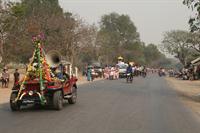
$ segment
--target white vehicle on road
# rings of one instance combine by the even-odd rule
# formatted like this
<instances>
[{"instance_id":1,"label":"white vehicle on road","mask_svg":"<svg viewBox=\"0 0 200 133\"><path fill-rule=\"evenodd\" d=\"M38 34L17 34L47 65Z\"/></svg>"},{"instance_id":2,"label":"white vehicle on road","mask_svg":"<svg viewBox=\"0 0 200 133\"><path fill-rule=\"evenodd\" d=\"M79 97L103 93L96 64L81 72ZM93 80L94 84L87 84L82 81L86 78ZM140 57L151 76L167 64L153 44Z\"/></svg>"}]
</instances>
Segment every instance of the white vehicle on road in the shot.
<instances>
[{"instance_id":1,"label":"white vehicle on road","mask_svg":"<svg viewBox=\"0 0 200 133\"><path fill-rule=\"evenodd\" d=\"M128 66L128 64L124 63L118 63L117 66L119 69L119 77L121 78L125 78L126 76L126 70Z\"/></svg>"}]
</instances>

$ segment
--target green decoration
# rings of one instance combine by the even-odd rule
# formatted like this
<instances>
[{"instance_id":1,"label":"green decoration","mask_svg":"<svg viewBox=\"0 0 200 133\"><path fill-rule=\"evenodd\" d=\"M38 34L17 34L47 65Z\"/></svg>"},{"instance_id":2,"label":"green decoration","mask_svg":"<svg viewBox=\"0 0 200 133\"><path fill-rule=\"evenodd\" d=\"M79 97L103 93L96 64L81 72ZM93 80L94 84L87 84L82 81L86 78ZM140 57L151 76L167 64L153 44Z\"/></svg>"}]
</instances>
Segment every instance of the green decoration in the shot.
<instances>
[{"instance_id":1,"label":"green decoration","mask_svg":"<svg viewBox=\"0 0 200 133\"><path fill-rule=\"evenodd\" d=\"M40 43L37 43L36 48L38 59L38 64L39 72L39 76L40 88L41 96L40 101L41 99L41 104L45 104L46 100L43 94L44 87L43 76L43 72L42 67L43 67L41 62L40 47Z\"/></svg>"}]
</instances>

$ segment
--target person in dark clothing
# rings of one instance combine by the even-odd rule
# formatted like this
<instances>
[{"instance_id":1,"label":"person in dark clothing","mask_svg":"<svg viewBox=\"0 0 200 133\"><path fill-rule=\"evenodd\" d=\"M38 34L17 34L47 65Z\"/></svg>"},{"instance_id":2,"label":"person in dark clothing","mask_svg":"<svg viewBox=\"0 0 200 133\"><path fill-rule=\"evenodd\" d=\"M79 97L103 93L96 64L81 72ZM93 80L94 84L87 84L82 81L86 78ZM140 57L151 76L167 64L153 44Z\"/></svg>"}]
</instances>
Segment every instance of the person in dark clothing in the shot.
<instances>
[{"instance_id":1,"label":"person in dark clothing","mask_svg":"<svg viewBox=\"0 0 200 133\"><path fill-rule=\"evenodd\" d=\"M133 70L131 65L130 63L126 70L127 80L126 78L128 84L129 80L131 83L133 80Z\"/></svg>"},{"instance_id":2,"label":"person in dark clothing","mask_svg":"<svg viewBox=\"0 0 200 133\"><path fill-rule=\"evenodd\" d=\"M20 72L19 74L18 69L16 69L14 73L14 85L15 85L19 82L20 76Z\"/></svg>"},{"instance_id":3,"label":"person in dark clothing","mask_svg":"<svg viewBox=\"0 0 200 133\"><path fill-rule=\"evenodd\" d=\"M2 74L1 80L2 84L2 88L5 87L6 87L6 69L4 67Z\"/></svg>"},{"instance_id":4,"label":"person in dark clothing","mask_svg":"<svg viewBox=\"0 0 200 133\"><path fill-rule=\"evenodd\" d=\"M56 74L57 78L62 79L63 79L63 71L64 67L63 64L61 64L57 67L56 72Z\"/></svg>"},{"instance_id":5,"label":"person in dark clothing","mask_svg":"<svg viewBox=\"0 0 200 133\"><path fill-rule=\"evenodd\" d=\"M67 71L66 67L63 67L63 78L65 81L69 81L70 77L70 76Z\"/></svg>"},{"instance_id":6,"label":"person in dark clothing","mask_svg":"<svg viewBox=\"0 0 200 133\"><path fill-rule=\"evenodd\" d=\"M129 63L129 65L126 70L126 74L131 73L132 75L133 69L132 71L132 67Z\"/></svg>"},{"instance_id":7,"label":"person in dark clothing","mask_svg":"<svg viewBox=\"0 0 200 133\"><path fill-rule=\"evenodd\" d=\"M9 80L10 75L9 74L7 69L3 69L1 80L2 82L2 89L4 87L8 88Z\"/></svg>"}]
</instances>

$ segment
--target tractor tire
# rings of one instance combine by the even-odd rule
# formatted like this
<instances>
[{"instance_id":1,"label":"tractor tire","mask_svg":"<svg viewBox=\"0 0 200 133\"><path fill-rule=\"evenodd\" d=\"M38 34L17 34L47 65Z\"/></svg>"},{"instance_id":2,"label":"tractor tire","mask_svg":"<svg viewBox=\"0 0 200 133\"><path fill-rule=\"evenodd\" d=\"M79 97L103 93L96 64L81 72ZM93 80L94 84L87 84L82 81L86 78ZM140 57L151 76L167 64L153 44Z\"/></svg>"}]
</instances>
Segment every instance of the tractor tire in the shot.
<instances>
[{"instance_id":1,"label":"tractor tire","mask_svg":"<svg viewBox=\"0 0 200 133\"><path fill-rule=\"evenodd\" d=\"M53 105L54 109L59 110L61 110L63 107L63 99L62 92L60 91L56 91L55 93L54 91L53 98Z\"/></svg>"},{"instance_id":2,"label":"tractor tire","mask_svg":"<svg viewBox=\"0 0 200 133\"><path fill-rule=\"evenodd\" d=\"M12 111L16 111L20 110L20 104L18 102L14 102L17 96L17 94L18 93L12 92L10 98L10 107Z\"/></svg>"},{"instance_id":3,"label":"tractor tire","mask_svg":"<svg viewBox=\"0 0 200 133\"><path fill-rule=\"evenodd\" d=\"M72 96L68 99L68 103L71 104L75 104L77 100L77 88L74 86L72 89L72 95L71 93Z\"/></svg>"}]
</instances>

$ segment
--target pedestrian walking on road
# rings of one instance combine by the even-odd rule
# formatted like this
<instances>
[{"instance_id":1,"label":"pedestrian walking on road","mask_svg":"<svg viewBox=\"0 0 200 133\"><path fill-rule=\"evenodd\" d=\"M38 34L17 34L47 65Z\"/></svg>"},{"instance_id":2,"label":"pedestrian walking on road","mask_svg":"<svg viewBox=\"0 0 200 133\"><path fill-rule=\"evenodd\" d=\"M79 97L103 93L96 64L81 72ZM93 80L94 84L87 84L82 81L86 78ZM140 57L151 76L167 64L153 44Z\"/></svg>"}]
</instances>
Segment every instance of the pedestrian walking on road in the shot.
<instances>
[{"instance_id":1,"label":"pedestrian walking on road","mask_svg":"<svg viewBox=\"0 0 200 133\"><path fill-rule=\"evenodd\" d=\"M104 77L105 79L109 79L109 68L106 66L103 73L104 73Z\"/></svg>"},{"instance_id":2,"label":"pedestrian walking on road","mask_svg":"<svg viewBox=\"0 0 200 133\"><path fill-rule=\"evenodd\" d=\"M17 83L18 84L20 77L20 72L19 74L18 69L15 69L14 76L14 87Z\"/></svg>"},{"instance_id":3,"label":"pedestrian walking on road","mask_svg":"<svg viewBox=\"0 0 200 133\"><path fill-rule=\"evenodd\" d=\"M8 88L9 80L10 74L9 76L8 70L4 68L2 74L1 81L2 79L2 89L3 87Z\"/></svg>"},{"instance_id":4,"label":"pedestrian walking on road","mask_svg":"<svg viewBox=\"0 0 200 133\"><path fill-rule=\"evenodd\" d=\"M92 81L92 71L91 67L88 67L87 70L87 79L88 81Z\"/></svg>"}]
</instances>

